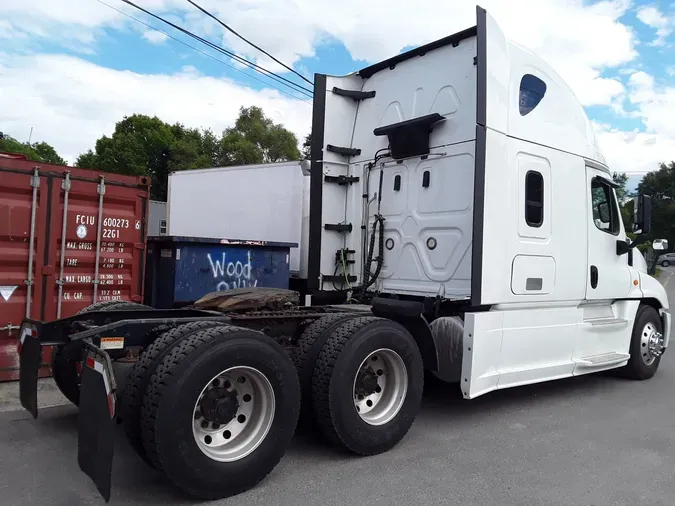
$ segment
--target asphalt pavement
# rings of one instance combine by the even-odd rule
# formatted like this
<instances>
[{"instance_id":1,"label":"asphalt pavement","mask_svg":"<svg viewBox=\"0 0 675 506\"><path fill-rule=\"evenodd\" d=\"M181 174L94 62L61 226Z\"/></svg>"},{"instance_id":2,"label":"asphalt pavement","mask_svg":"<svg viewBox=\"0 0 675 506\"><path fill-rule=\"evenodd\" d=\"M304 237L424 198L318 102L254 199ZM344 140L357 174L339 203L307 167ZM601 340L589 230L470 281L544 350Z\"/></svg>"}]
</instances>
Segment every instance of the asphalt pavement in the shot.
<instances>
[{"instance_id":1,"label":"asphalt pavement","mask_svg":"<svg viewBox=\"0 0 675 506\"><path fill-rule=\"evenodd\" d=\"M310 434L299 434L283 460L259 486L234 498L210 503L223 506L340 505L569 505L675 505L675 352L666 353L656 376L649 381L635 382L600 374L495 392L471 401L464 401L454 388L436 388L425 395L424 407L408 435L397 447L383 455L368 458L348 457L322 444ZM23 411L0 413L0 502L11 506L105 504L77 464L77 410L69 405L43 409L36 421ZM112 505L199 504L183 496L137 457L119 431L114 462ZM675 306L675 269L663 269L661 279Z\"/></svg>"}]
</instances>

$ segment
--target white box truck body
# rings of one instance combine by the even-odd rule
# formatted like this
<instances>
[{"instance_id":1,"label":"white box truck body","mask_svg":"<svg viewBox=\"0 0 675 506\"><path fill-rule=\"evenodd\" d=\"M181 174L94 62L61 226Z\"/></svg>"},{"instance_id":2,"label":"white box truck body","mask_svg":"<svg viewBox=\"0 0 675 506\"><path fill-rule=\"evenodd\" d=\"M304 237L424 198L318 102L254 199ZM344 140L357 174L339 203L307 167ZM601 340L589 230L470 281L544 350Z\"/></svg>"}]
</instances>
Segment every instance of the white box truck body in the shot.
<instances>
[{"instance_id":1,"label":"white box truck body","mask_svg":"<svg viewBox=\"0 0 675 506\"><path fill-rule=\"evenodd\" d=\"M167 202L167 235L272 242L295 243L299 246L290 250L290 270L293 275L306 277L306 264L301 261L303 216L308 223L309 176L302 161L290 161L275 163L242 165L174 172L169 175Z\"/></svg>"}]
</instances>

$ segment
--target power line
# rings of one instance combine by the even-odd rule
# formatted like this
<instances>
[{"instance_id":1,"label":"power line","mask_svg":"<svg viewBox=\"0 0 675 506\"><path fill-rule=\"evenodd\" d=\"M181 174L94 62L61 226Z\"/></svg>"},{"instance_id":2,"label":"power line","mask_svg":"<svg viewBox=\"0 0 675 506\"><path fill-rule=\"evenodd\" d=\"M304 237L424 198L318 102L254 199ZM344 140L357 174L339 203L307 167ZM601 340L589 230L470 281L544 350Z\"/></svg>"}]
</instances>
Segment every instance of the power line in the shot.
<instances>
[{"instance_id":1,"label":"power line","mask_svg":"<svg viewBox=\"0 0 675 506\"><path fill-rule=\"evenodd\" d=\"M294 99L299 100L305 103L312 104L309 101L291 94L276 86L261 79L249 74L242 70L214 56L171 35L115 7L110 5L102 0L96 0L97 2L145 26L150 29L162 34L171 39L205 56L234 70L241 73L249 78L259 82L267 86L271 87L284 94Z\"/></svg>"},{"instance_id":2,"label":"power line","mask_svg":"<svg viewBox=\"0 0 675 506\"><path fill-rule=\"evenodd\" d=\"M121 0L125 3L161 21L221 53L227 55L246 66L252 68L278 82L287 86L290 85L294 87L294 91L298 91L309 97L312 97L312 91L293 82L239 56L181 27L137 5L129 0Z\"/></svg>"},{"instance_id":3,"label":"power line","mask_svg":"<svg viewBox=\"0 0 675 506\"><path fill-rule=\"evenodd\" d=\"M252 68L278 82L284 81L286 86L290 85L294 87L294 91L297 91L311 98L313 93L312 91L258 65L249 61L244 58L221 47L153 13L141 7L129 0L120 0L123 2L153 17L191 37L219 52L227 55L248 67Z\"/></svg>"},{"instance_id":4,"label":"power line","mask_svg":"<svg viewBox=\"0 0 675 506\"><path fill-rule=\"evenodd\" d=\"M208 16L216 21L229 31L256 49L260 51L271 58L276 62L308 83L308 84L313 85L313 83L305 77L299 73L276 58L272 55L255 44L251 42L230 27L211 13L200 6L192 0L186 0L191 4Z\"/></svg>"}]
</instances>

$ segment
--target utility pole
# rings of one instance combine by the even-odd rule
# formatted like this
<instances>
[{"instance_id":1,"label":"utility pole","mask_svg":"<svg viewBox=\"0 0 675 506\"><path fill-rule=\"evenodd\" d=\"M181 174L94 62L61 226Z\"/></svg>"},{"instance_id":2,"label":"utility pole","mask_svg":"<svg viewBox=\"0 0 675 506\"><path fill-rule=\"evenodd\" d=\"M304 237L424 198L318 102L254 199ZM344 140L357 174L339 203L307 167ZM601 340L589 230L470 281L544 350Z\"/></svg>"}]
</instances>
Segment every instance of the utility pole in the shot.
<instances>
[{"instance_id":1,"label":"utility pole","mask_svg":"<svg viewBox=\"0 0 675 506\"><path fill-rule=\"evenodd\" d=\"M31 126L28 140L28 144L30 147L32 135L33 129L33 127Z\"/></svg>"}]
</instances>

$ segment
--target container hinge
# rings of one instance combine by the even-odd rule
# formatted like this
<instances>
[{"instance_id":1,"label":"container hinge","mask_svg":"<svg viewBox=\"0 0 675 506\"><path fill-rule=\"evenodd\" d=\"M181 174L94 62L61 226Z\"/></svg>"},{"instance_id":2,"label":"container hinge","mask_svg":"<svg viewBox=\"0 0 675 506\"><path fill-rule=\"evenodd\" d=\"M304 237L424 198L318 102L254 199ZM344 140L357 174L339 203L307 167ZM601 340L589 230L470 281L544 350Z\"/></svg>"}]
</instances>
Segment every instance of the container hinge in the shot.
<instances>
[{"instance_id":1,"label":"container hinge","mask_svg":"<svg viewBox=\"0 0 675 506\"><path fill-rule=\"evenodd\" d=\"M349 280L349 283L353 283L357 281L357 277L354 275L350 275L346 276L343 274L339 275L323 275L322 278L324 282L333 282Z\"/></svg>"},{"instance_id":2,"label":"container hinge","mask_svg":"<svg viewBox=\"0 0 675 506\"><path fill-rule=\"evenodd\" d=\"M62 182L62 189L68 193L71 189L70 171L66 171L64 180Z\"/></svg>"},{"instance_id":3,"label":"container hinge","mask_svg":"<svg viewBox=\"0 0 675 506\"><path fill-rule=\"evenodd\" d=\"M103 176L99 176L100 178L100 182L98 186L97 184L97 193L100 195L105 195L105 189L106 191L105 184L105 177Z\"/></svg>"},{"instance_id":4,"label":"container hinge","mask_svg":"<svg viewBox=\"0 0 675 506\"><path fill-rule=\"evenodd\" d=\"M352 230L352 224L350 223L348 224L325 224L324 226L325 230L332 231L341 232L339 233L346 232L351 232Z\"/></svg>"},{"instance_id":5,"label":"container hinge","mask_svg":"<svg viewBox=\"0 0 675 506\"><path fill-rule=\"evenodd\" d=\"M327 175L323 177L325 181L331 183L337 183L338 185L342 185L351 184L360 180L359 176L346 176L342 175L338 176L333 176Z\"/></svg>"},{"instance_id":6,"label":"container hinge","mask_svg":"<svg viewBox=\"0 0 675 506\"><path fill-rule=\"evenodd\" d=\"M354 101L358 101L370 98L374 98L376 95L376 91L370 91L348 90L335 87L332 90L335 95L343 96L348 98L352 98Z\"/></svg>"},{"instance_id":7,"label":"container hinge","mask_svg":"<svg viewBox=\"0 0 675 506\"><path fill-rule=\"evenodd\" d=\"M30 180L30 186L33 188L40 188L40 184L39 167L36 166Z\"/></svg>"},{"instance_id":8,"label":"container hinge","mask_svg":"<svg viewBox=\"0 0 675 506\"><path fill-rule=\"evenodd\" d=\"M361 154L361 149L357 148L352 148L335 146L328 144L326 147L328 151L345 156L356 156Z\"/></svg>"}]
</instances>

